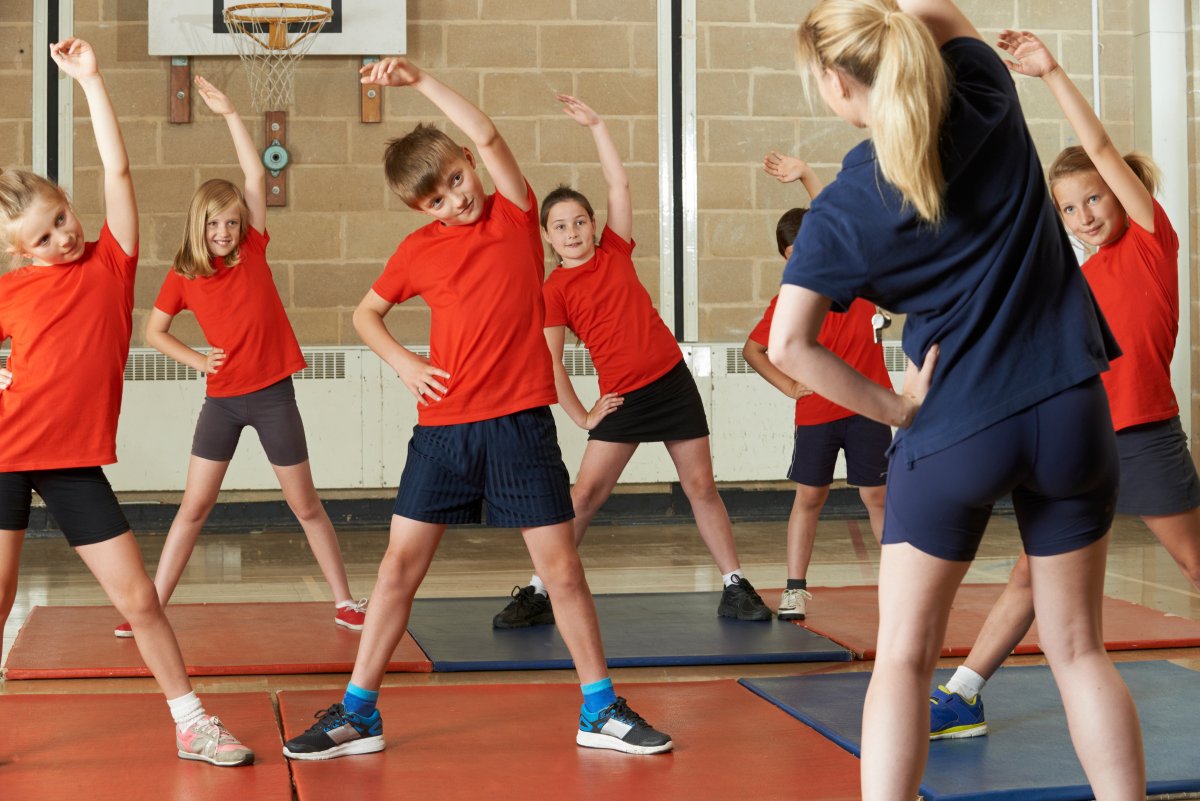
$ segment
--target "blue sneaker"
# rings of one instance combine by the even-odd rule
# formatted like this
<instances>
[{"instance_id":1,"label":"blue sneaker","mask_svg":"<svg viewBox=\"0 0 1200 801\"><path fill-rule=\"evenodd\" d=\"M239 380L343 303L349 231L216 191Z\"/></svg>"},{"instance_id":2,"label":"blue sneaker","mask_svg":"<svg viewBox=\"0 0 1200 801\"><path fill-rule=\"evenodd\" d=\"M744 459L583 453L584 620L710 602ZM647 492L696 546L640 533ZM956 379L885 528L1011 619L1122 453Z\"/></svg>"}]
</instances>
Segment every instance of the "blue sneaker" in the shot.
<instances>
[{"instance_id":1,"label":"blue sneaker","mask_svg":"<svg viewBox=\"0 0 1200 801\"><path fill-rule=\"evenodd\" d=\"M581 708L577 744L584 747L610 749L632 754L652 754L670 751L674 747L670 736L654 729L640 716L629 708L625 699L619 696L615 702L597 713L591 713L585 707Z\"/></svg>"},{"instance_id":2,"label":"blue sneaker","mask_svg":"<svg viewBox=\"0 0 1200 801\"><path fill-rule=\"evenodd\" d=\"M286 742L282 752L288 758L300 760L324 760L343 756L378 752L385 748L381 715L377 709L373 711L371 716L365 718L347 711L340 702L315 713L316 723L302 734Z\"/></svg>"},{"instance_id":3,"label":"blue sneaker","mask_svg":"<svg viewBox=\"0 0 1200 801\"><path fill-rule=\"evenodd\" d=\"M969 702L961 694L949 691L944 685L939 685L930 698L930 740L965 738L986 735L988 731L981 695L976 695L973 701Z\"/></svg>"}]
</instances>

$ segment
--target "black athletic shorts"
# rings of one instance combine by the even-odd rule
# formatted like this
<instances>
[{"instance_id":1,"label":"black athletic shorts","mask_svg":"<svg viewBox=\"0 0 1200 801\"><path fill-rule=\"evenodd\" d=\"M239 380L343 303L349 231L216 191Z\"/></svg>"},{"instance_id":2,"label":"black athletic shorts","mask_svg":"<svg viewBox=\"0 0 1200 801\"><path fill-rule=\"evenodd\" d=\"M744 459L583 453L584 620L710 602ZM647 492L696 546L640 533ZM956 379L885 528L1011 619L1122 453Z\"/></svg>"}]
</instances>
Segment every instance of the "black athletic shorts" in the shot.
<instances>
[{"instance_id":1,"label":"black athletic shorts","mask_svg":"<svg viewBox=\"0 0 1200 801\"><path fill-rule=\"evenodd\" d=\"M71 546L76 547L109 540L131 530L102 468L87 467L0 473L0 530L23 531L28 527L32 501L32 492L36 491L43 500Z\"/></svg>"}]
</instances>

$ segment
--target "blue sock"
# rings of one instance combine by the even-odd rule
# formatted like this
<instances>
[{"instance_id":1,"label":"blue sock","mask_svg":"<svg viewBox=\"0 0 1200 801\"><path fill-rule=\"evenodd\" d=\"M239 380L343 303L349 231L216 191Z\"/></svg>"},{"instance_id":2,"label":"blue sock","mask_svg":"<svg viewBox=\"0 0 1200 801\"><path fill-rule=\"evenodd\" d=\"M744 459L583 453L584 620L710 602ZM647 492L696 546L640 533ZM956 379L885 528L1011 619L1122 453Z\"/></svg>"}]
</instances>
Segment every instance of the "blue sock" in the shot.
<instances>
[{"instance_id":1,"label":"blue sock","mask_svg":"<svg viewBox=\"0 0 1200 801\"><path fill-rule=\"evenodd\" d=\"M589 713L595 714L616 702L617 698L610 678L607 677L593 683L581 685L584 707Z\"/></svg>"},{"instance_id":2,"label":"blue sock","mask_svg":"<svg viewBox=\"0 0 1200 801\"><path fill-rule=\"evenodd\" d=\"M346 710L360 717L367 718L371 717L375 711L379 693L361 688L352 683L348 683L344 697L343 704Z\"/></svg>"}]
</instances>

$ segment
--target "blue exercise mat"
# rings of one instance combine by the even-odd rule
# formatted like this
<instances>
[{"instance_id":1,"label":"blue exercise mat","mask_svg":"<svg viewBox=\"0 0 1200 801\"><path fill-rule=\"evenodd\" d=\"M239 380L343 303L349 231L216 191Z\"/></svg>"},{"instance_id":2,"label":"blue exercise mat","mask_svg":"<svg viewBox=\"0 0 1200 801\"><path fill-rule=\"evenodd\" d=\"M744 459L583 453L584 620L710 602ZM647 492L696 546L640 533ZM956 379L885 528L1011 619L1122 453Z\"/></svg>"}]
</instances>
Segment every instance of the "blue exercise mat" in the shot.
<instances>
[{"instance_id":1,"label":"blue exercise mat","mask_svg":"<svg viewBox=\"0 0 1200 801\"><path fill-rule=\"evenodd\" d=\"M1094 798L1070 741L1060 699L1048 666L1002 668L985 688L984 697L989 734L971 739L932 741L920 794L929 801L1085 801ZM1200 704L1200 674L1164 661L1117 664L1138 706L1144 738L1149 795L1200 791L1200 728L1196 723L1196 711ZM744 686L811 726L856 756L860 755L862 706L870 676L869 672L740 681ZM936 681L945 683L953 671L938 671Z\"/></svg>"},{"instance_id":2,"label":"blue exercise mat","mask_svg":"<svg viewBox=\"0 0 1200 801\"><path fill-rule=\"evenodd\" d=\"M850 661L852 653L827 639L794 624L777 621L742 622L716 617L720 592L703 593L647 593L599 595L595 597L609 667L703 665L822 661ZM506 598L473 598L418 599L414 603L408 631L432 662L434 671L557 669L574 667L555 625L506 630L492 629L491 618L505 606Z\"/></svg>"}]
</instances>

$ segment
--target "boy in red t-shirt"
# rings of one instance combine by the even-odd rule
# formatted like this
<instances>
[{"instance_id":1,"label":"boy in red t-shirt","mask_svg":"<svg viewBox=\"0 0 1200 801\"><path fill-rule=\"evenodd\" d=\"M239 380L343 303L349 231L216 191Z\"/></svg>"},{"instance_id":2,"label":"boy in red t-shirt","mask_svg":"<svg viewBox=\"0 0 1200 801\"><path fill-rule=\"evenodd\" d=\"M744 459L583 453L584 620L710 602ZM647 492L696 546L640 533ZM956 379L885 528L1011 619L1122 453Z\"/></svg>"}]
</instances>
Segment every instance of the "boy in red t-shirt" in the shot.
<instances>
[{"instance_id":1,"label":"boy in red t-shirt","mask_svg":"<svg viewBox=\"0 0 1200 801\"><path fill-rule=\"evenodd\" d=\"M798 485L788 524L787 543L788 580L777 613L782 620L805 619L811 594L807 590L806 574L811 559L819 515L828 496L839 449L846 453L849 483L858 487L877 543L881 538L886 490L887 452L892 437L890 427L851 412L812 392L776 368L767 358L767 347L777 296L748 338L742 353L748 364L772 385L796 401L794 451L788 477ZM818 337L820 343L867 377L888 388L892 387L880 345L874 340L872 318L876 310L872 303L858 298L844 314L827 314ZM823 186L807 162L772 151L764 160L764 169L783 183L800 180L813 199ZM806 209L794 208L782 215L776 227L777 243L781 257L790 258Z\"/></svg>"},{"instance_id":2,"label":"boy in red t-shirt","mask_svg":"<svg viewBox=\"0 0 1200 801\"><path fill-rule=\"evenodd\" d=\"M382 722L375 705L386 664L406 629L413 599L448 524L478 523L486 499L490 524L521 529L536 569L554 595L560 611L558 627L577 668L584 697L576 739L578 745L642 754L670 751L671 737L652 728L615 695L607 671L595 608L575 545L568 474L561 458L550 406L556 399L550 356L543 334L542 257L536 199L510 149L490 118L466 99L404 58L387 58L361 70L363 84L412 87L433 102L473 142L497 189L487 196L475 168L475 156L435 128L423 125L388 145L384 163L389 186L411 207L435 219L405 238L354 314L354 326L366 344L392 367L417 400L419 412L392 515L389 546L382 561L354 670L343 701L324 710L316 724L284 746L286 757L314 760L383 750ZM400 345L387 330L383 319L394 305L419 294L431 310L430 358L422 358Z\"/></svg>"}]
</instances>

